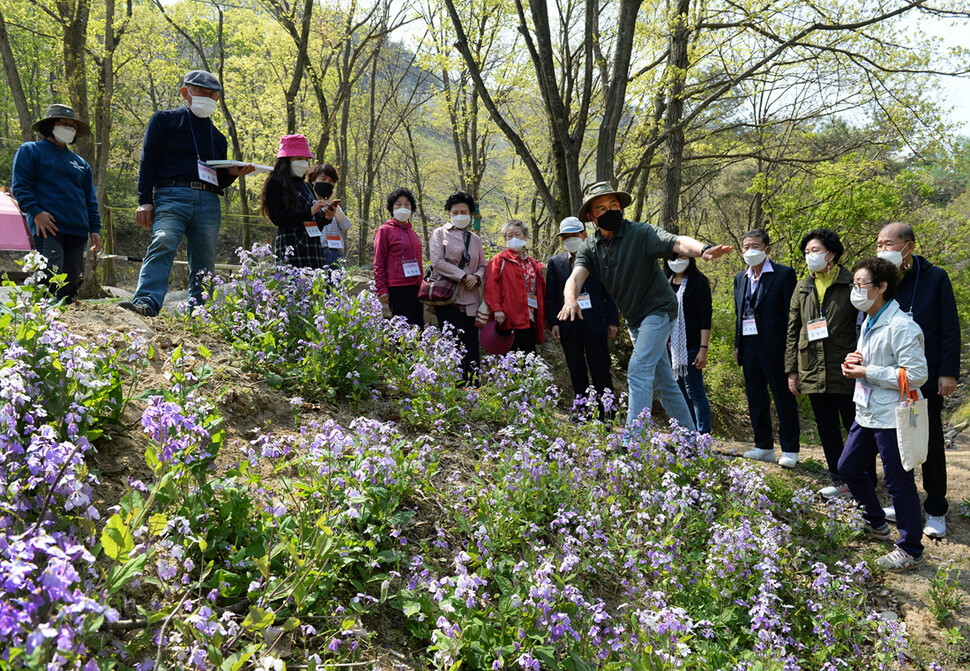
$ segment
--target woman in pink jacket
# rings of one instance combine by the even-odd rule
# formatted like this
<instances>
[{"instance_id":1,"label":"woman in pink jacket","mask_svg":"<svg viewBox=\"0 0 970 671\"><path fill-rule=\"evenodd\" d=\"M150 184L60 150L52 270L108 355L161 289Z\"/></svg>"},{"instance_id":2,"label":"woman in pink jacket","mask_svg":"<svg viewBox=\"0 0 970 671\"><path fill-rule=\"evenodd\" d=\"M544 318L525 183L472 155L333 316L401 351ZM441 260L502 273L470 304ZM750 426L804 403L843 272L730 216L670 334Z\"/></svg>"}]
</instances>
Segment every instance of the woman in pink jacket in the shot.
<instances>
[{"instance_id":1,"label":"woman in pink jacket","mask_svg":"<svg viewBox=\"0 0 970 671\"><path fill-rule=\"evenodd\" d=\"M410 219L416 207L416 202L411 190L399 188L389 194L386 202L391 218L378 228L374 243L374 273L376 289L380 302L389 308L390 314L404 316L408 322L419 327L423 326L423 306L417 296L423 273L421 240L411 227Z\"/></svg>"},{"instance_id":2,"label":"woman in pink jacket","mask_svg":"<svg viewBox=\"0 0 970 671\"><path fill-rule=\"evenodd\" d=\"M448 197L444 207L450 217L449 222L434 230L429 243L430 260L436 275L454 281L458 287L454 302L450 305L434 307L439 325L450 324L465 349L462 365L463 379L471 384L480 361L479 338L475 323L476 312L481 302L481 286L485 278L486 261L481 238L469 229L476 203L472 195L463 191L459 191Z\"/></svg>"}]
</instances>

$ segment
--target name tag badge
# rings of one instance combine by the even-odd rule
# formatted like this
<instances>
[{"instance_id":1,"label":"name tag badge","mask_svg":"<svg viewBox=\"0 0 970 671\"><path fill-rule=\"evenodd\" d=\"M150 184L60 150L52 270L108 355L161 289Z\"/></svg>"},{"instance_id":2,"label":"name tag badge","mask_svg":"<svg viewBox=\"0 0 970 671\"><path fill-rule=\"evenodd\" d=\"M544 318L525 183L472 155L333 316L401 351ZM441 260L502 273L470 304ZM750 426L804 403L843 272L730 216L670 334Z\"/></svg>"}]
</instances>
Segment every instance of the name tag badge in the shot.
<instances>
[{"instance_id":1,"label":"name tag badge","mask_svg":"<svg viewBox=\"0 0 970 671\"><path fill-rule=\"evenodd\" d=\"M742 336L753 336L758 334L758 331L755 318L746 318L742 319Z\"/></svg>"},{"instance_id":2,"label":"name tag badge","mask_svg":"<svg viewBox=\"0 0 970 671\"><path fill-rule=\"evenodd\" d=\"M856 380L853 398L853 402L864 407L868 407L869 400L871 392L871 387L860 380Z\"/></svg>"},{"instance_id":3,"label":"name tag badge","mask_svg":"<svg viewBox=\"0 0 970 671\"><path fill-rule=\"evenodd\" d=\"M528 294L527 299L527 303L530 308L534 309L538 309L538 301L536 296L532 294Z\"/></svg>"},{"instance_id":4,"label":"name tag badge","mask_svg":"<svg viewBox=\"0 0 970 671\"><path fill-rule=\"evenodd\" d=\"M809 342L812 342L823 339L828 337L827 322L826 318L819 318L808 322L807 327L807 334Z\"/></svg>"},{"instance_id":5,"label":"name tag badge","mask_svg":"<svg viewBox=\"0 0 970 671\"><path fill-rule=\"evenodd\" d=\"M201 180L215 186L218 186L218 177L215 169L201 161L197 161L198 175Z\"/></svg>"},{"instance_id":6,"label":"name tag badge","mask_svg":"<svg viewBox=\"0 0 970 671\"><path fill-rule=\"evenodd\" d=\"M588 293L584 293L578 296L577 301L581 309L585 310L592 308L591 300Z\"/></svg>"},{"instance_id":7,"label":"name tag badge","mask_svg":"<svg viewBox=\"0 0 970 671\"><path fill-rule=\"evenodd\" d=\"M343 249L344 247L343 241L340 235L326 234L327 247L331 249Z\"/></svg>"},{"instance_id":8,"label":"name tag badge","mask_svg":"<svg viewBox=\"0 0 970 671\"><path fill-rule=\"evenodd\" d=\"M420 276L421 272L420 267L417 261L402 261L402 266L405 277L409 277Z\"/></svg>"},{"instance_id":9,"label":"name tag badge","mask_svg":"<svg viewBox=\"0 0 970 671\"><path fill-rule=\"evenodd\" d=\"M315 221L308 221L303 223L304 224L307 235L312 238L317 238L321 237L321 232L318 227Z\"/></svg>"}]
</instances>

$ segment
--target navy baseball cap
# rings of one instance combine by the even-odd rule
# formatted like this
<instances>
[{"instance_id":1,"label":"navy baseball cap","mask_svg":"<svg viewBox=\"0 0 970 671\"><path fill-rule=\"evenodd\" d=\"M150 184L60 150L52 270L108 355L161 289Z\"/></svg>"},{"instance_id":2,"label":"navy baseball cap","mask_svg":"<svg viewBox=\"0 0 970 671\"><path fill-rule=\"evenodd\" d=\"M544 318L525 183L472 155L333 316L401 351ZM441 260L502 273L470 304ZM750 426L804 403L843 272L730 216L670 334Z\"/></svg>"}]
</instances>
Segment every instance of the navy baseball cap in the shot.
<instances>
[{"instance_id":1,"label":"navy baseball cap","mask_svg":"<svg viewBox=\"0 0 970 671\"><path fill-rule=\"evenodd\" d=\"M191 85L207 89L218 91L223 90L218 80L214 75L207 71L201 70L193 70L185 74L183 78L183 86Z\"/></svg>"}]
</instances>

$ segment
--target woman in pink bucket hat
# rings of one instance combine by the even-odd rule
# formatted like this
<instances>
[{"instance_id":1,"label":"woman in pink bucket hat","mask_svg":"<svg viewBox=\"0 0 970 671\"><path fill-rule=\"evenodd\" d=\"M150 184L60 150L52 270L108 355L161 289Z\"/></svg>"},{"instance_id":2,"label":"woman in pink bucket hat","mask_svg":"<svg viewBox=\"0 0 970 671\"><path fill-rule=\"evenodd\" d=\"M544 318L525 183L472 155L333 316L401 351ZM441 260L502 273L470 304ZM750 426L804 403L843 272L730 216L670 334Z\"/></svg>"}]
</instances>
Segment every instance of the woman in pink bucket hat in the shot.
<instances>
[{"instance_id":1,"label":"woman in pink bucket hat","mask_svg":"<svg viewBox=\"0 0 970 671\"><path fill-rule=\"evenodd\" d=\"M321 269L326 267L322 231L333 215L329 210L327 200L319 199L304 178L310 165L312 154L306 137L299 134L282 136L273 171L265 181L261 195L261 213L278 228L274 251L278 260L299 267Z\"/></svg>"}]
</instances>

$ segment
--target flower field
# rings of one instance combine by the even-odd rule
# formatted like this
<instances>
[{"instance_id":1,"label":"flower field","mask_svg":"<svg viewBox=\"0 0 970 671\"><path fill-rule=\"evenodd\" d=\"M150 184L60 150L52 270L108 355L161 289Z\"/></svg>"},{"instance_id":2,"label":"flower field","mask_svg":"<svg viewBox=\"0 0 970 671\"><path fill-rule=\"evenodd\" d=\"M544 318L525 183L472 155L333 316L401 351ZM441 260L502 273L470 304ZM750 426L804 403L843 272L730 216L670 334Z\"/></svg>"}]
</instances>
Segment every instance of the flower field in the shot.
<instances>
[{"instance_id":1,"label":"flower field","mask_svg":"<svg viewBox=\"0 0 970 671\"><path fill-rule=\"evenodd\" d=\"M373 294L343 275L276 267L266 248L253 248L236 277L215 283L206 309L167 318L185 337L165 355L143 335L107 331L93 339L70 332L44 289L31 285L14 289L0 315L5 351L0 377L3 446L0 450L0 669L323 669L327 668L510 669L916 669L902 622L878 618L871 604L875 577L868 563L845 548L859 539L860 517L849 503L826 507L784 477L717 453L714 440L644 421L625 446L618 432L596 420L593 401L581 427L566 421L545 363L534 355L487 358L480 389L462 387L457 344L449 335L383 319ZM295 420L231 433L219 403L231 390L211 362L217 346L269 393L292 399ZM100 505L104 475L91 465L109 437L124 435L135 443L147 477L123 479L121 497ZM166 383L146 389L146 373L155 367Z\"/></svg>"}]
</instances>

